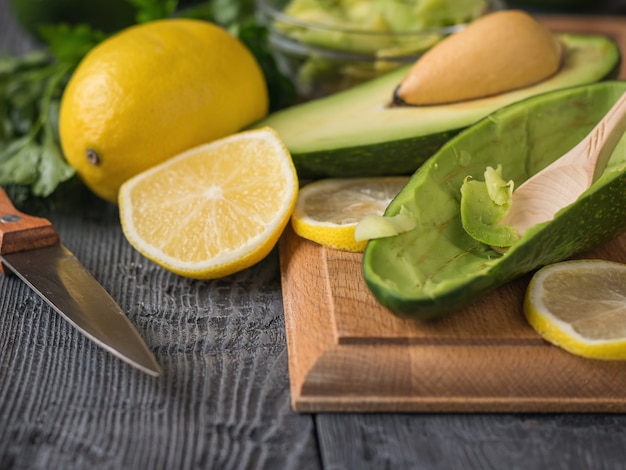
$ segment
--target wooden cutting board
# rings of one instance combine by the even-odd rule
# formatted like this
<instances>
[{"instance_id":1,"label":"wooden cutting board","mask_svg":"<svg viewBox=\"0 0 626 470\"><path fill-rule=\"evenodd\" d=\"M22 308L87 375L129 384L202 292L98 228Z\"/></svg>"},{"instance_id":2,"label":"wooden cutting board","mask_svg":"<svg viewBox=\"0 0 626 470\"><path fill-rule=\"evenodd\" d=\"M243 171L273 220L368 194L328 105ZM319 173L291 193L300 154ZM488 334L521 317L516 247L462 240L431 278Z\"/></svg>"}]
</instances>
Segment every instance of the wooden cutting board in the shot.
<instances>
[{"instance_id":1,"label":"wooden cutting board","mask_svg":"<svg viewBox=\"0 0 626 470\"><path fill-rule=\"evenodd\" d=\"M506 285L454 315L437 322L425 322L397 318L376 302L361 277L361 255L326 248L299 237L288 227L279 244L286 329L288 346L292 409L303 412L346 411L481 412L626 412L626 363L585 359L570 354L544 341L525 321L522 309L523 297L530 275ZM626 58L626 17L547 17L542 19L553 31L596 33L609 35L617 42ZM626 234L580 257L608 259L626 263ZM620 78L626 77L626 60L621 66Z\"/></svg>"}]
</instances>

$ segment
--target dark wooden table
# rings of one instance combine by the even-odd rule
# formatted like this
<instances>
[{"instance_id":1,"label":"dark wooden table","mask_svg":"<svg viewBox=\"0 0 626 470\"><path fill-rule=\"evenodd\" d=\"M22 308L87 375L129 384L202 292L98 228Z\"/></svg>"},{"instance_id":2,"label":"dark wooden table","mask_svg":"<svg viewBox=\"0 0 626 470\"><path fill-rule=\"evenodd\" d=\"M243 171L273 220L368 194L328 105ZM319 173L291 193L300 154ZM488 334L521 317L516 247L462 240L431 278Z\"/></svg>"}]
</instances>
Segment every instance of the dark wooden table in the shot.
<instances>
[{"instance_id":1,"label":"dark wooden table","mask_svg":"<svg viewBox=\"0 0 626 470\"><path fill-rule=\"evenodd\" d=\"M95 201L87 205L78 198L37 205L33 210L49 218L57 227L64 242L122 306L145 339L165 371L161 379L145 376L100 350L59 317L15 277L0 277L0 469L235 469L246 468L291 469L576 469L624 469L626 464L626 416L622 414L296 414L290 409L286 342L277 251L253 268L221 280L200 282L177 277L148 262L129 246L122 234L116 207ZM0 0L0 53L19 54L37 46L17 27L9 13L9 0Z\"/></svg>"}]
</instances>

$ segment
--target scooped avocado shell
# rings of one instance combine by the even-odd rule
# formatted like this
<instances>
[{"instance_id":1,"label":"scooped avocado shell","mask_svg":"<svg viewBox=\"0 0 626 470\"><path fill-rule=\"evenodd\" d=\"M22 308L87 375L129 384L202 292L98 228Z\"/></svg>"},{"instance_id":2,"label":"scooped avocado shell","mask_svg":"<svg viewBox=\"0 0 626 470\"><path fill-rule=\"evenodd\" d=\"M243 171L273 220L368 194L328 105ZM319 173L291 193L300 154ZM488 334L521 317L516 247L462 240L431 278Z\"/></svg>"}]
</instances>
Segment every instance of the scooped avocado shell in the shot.
<instances>
[{"instance_id":1,"label":"scooped avocado shell","mask_svg":"<svg viewBox=\"0 0 626 470\"><path fill-rule=\"evenodd\" d=\"M292 155L299 177L306 178L393 175L411 174L444 143L463 129L499 108L531 96L557 89L595 82L605 78L618 69L620 57L617 45L604 36L558 35L559 41L563 44L565 56L563 64L558 73L536 85L486 98L451 104L421 107L391 105L394 91L411 66L399 69L384 76L340 93L294 106L274 113L253 126L270 126L279 133Z\"/></svg>"},{"instance_id":2,"label":"scooped avocado shell","mask_svg":"<svg viewBox=\"0 0 626 470\"><path fill-rule=\"evenodd\" d=\"M622 138L601 177L573 204L558 212L553 220L528 229L522 238L502 254L472 238L462 227L460 206L462 185L467 176L480 180L487 166L502 165L502 178L518 185L563 154L584 138L626 90L626 81L613 81L565 89L530 98L497 111L448 142L420 168L389 206L385 214L392 217L401 210L413 215L417 227L406 233L369 242L363 256L363 272L365 281L379 302L397 315L424 318L438 317L459 309L499 286L541 266L562 260L589 249L626 231L626 138Z\"/></svg>"}]
</instances>

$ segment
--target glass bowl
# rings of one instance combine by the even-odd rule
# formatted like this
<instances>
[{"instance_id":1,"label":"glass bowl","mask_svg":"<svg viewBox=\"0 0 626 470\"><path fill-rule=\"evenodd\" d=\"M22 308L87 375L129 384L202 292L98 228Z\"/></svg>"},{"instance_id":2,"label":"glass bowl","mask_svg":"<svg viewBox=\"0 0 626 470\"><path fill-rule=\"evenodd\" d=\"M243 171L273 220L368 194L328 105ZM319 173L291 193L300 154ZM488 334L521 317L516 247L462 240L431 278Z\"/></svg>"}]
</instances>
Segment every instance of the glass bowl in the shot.
<instances>
[{"instance_id":1,"label":"glass bowl","mask_svg":"<svg viewBox=\"0 0 626 470\"><path fill-rule=\"evenodd\" d=\"M343 90L381 75L403 65L413 63L426 51L447 36L461 30L469 21L490 12L506 8L502 0L476 0L483 4L465 17L460 16L456 7L450 7L447 12L429 12L431 19L443 26L429 27L397 9L395 17L389 17L391 3L415 9L416 1L376 2L360 1L362 23L345 23L326 11L310 9L296 16L289 14L292 0L256 0L259 21L268 27L269 35L269 44L280 71L294 82L300 99L307 100L323 96ZM329 2L325 0L298 0L306 5L315 4L337 5L342 2ZM378 13L363 9L379 5ZM393 30L390 26L391 20L395 22ZM352 1L350 5L356 5L360 2ZM407 23L410 27L401 27Z\"/></svg>"}]
</instances>

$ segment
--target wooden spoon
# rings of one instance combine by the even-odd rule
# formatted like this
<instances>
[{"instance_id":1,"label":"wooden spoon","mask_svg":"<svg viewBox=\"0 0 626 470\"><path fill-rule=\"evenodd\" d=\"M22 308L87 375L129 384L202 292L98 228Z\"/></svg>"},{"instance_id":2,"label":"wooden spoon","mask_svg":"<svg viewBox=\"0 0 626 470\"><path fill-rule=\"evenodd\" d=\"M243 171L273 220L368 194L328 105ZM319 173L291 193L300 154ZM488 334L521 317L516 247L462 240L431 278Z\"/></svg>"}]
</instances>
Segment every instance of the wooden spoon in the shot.
<instances>
[{"instance_id":1,"label":"wooden spoon","mask_svg":"<svg viewBox=\"0 0 626 470\"><path fill-rule=\"evenodd\" d=\"M508 214L498 223L513 226L522 235L530 227L542 222L552 220L556 212L575 201L603 172L610 157L621 137L626 130L626 93L624 93L617 102L589 134L577 145L561 157L527 180L513 192L511 207Z\"/></svg>"}]
</instances>

